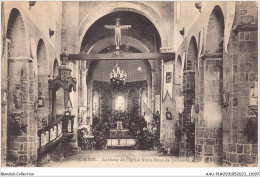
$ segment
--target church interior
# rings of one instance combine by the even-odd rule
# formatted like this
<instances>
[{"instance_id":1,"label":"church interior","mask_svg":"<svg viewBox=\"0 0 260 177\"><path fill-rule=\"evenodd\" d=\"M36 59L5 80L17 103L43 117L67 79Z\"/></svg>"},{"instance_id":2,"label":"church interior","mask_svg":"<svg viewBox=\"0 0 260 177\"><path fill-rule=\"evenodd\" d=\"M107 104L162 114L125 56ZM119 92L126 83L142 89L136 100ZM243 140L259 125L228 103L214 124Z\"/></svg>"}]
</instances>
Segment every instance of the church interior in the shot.
<instances>
[{"instance_id":1,"label":"church interior","mask_svg":"<svg viewBox=\"0 0 260 177\"><path fill-rule=\"evenodd\" d=\"M84 152L92 156L103 151L115 150L119 154L122 149L128 152L140 151L146 153L152 152L161 156L188 157L193 159L192 163L201 162L227 167L249 167L258 165L258 3L253 1L215 1L189 2L169 1L125 2L63 1L57 2L45 1L21 1L17 2L2 2L1 11L1 152L1 167L40 166L51 161L59 161Z\"/></svg>"}]
</instances>

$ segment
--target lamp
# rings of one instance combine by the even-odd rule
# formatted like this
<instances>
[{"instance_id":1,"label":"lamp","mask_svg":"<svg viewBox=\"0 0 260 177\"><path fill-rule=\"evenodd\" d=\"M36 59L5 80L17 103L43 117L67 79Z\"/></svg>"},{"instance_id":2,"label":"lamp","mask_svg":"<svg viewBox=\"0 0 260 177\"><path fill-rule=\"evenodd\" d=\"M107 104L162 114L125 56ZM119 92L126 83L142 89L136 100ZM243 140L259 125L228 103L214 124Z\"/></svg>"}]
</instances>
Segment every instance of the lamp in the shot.
<instances>
[{"instance_id":1,"label":"lamp","mask_svg":"<svg viewBox=\"0 0 260 177\"><path fill-rule=\"evenodd\" d=\"M29 1L29 9L30 11L31 7L35 5L36 1Z\"/></svg>"},{"instance_id":2,"label":"lamp","mask_svg":"<svg viewBox=\"0 0 260 177\"><path fill-rule=\"evenodd\" d=\"M119 87L124 85L125 84L125 80L127 76L126 72L120 69L120 68L117 63L116 66L113 68L111 73L110 74L109 82L111 86L115 87Z\"/></svg>"},{"instance_id":3,"label":"lamp","mask_svg":"<svg viewBox=\"0 0 260 177\"><path fill-rule=\"evenodd\" d=\"M195 7L200 10L198 11L201 12L201 8L202 6L201 2L197 2L196 4L195 2Z\"/></svg>"},{"instance_id":4,"label":"lamp","mask_svg":"<svg viewBox=\"0 0 260 177\"><path fill-rule=\"evenodd\" d=\"M137 70L138 72L142 72L143 70L141 66L138 66Z\"/></svg>"},{"instance_id":5,"label":"lamp","mask_svg":"<svg viewBox=\"0 0 260 177\"><path fill-rule=\"evenodd\" d=\"M41 97L42 93L40 90L38 100L38 108L40 108L44 107L44 98Z\"/></svg>"},{"instance_id":6,"label":"lamp","mask_svg":"<svg viewBox=\"0 0 260 177\"><path fill-rule=\"evenodd\" d=\"M49 28L49 35L51 39L51 35L52 37L54 35L54 31Z\"/></svg>"},{"instance_id":7,"label":"lamp","mask_svg":"<svg viewBox=\"0 0 260 177\"><path fill-rule=\"evenodd\" d=\"M167 120L172 120L172 115L170 111L169 112L168 107L166 107L166 116Z\"/></svg>"},{"instance_id":8,"label":"lamp","mask_svg":"<svg viewBox=\"0 0 260 177\"><path fill-rule=\"evenodd\" d=\"M181 31L180 29L180 33L183 37L185 33L184 27Z\"/></svg>"}]
</instances>

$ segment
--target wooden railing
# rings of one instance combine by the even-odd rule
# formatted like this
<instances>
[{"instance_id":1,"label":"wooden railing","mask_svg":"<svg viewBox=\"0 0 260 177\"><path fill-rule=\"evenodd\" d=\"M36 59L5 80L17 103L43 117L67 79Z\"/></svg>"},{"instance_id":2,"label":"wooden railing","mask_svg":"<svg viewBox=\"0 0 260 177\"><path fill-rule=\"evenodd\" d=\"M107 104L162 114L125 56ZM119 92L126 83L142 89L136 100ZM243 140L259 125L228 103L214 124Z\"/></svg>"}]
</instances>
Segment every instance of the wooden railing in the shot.
<instances>
[{"instance_id":1,"label":"wooden railing","mask_svg":"<svg viewBox=\"0 0 260 177\"><path fill-rule=\"evenodd\" d=\"M63 137L72 136L73 136L74 131L73 133L74 117L76 116L70 115L57 115L57 119L47 126L46 127L39 130L38 131L38 154L40 154L47 151L56 144L61 141Z\"/></svg>"}]
</instances>

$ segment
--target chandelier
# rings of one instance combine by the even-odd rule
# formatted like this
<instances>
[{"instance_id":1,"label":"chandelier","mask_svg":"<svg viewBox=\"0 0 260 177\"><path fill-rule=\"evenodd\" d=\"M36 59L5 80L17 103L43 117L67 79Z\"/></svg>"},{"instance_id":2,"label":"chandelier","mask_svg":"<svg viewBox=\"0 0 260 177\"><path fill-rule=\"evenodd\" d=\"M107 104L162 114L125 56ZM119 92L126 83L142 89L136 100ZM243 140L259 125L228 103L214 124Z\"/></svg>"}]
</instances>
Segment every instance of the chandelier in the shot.
<instances>
[{"instance_id":1,"label":"chandelier","mask_svg":"<svg viewBox=\"0 0 260 177\"><path fill-rule=\"evenodd\" d=\"M124 85L125 84L125 80L127 76L126 72L120 69L120 68L116 62L116 64L114 68L113 68L111 73L110 74L109 82L111 86L116 87L120 87Z\"/></svg>"}]
</instances>

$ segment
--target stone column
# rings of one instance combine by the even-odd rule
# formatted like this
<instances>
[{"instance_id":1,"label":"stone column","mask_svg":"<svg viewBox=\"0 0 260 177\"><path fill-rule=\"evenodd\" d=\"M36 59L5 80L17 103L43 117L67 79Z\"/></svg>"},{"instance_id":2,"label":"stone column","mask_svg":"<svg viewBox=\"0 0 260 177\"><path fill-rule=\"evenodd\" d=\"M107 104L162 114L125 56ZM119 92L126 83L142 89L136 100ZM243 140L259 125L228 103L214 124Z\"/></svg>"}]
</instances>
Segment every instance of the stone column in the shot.
<instances>
[{"instance_id":1,"label":"stone column","mask_svg":"<svg viewBox=\"0 0 260 177\"><path fill-rule=\"evenodd\" d=\"M174 63L171 58L166 59L164 60L166 61L162 61L161 78L162 78L161 87L161 102L160 121L160 142L165 150L165 151L169 153L174 150L175 135L175 131L176 117L174 117L175 113L176 113L175 102L173 101L174 96L173 94L171 99L168 93L164 98L163 96L163 90L165 82L164 73L164 64L165 62L169 63L170 62L173 66L174 64ZM172 116L172 120L168 120L165 113L170 112ZM169 52L172 50L168 49L167 50L163 50L162 53L165 52ZM173 78L171 78L171 79L172 89L173 87ZM174 89L170 90L169 91L173 93ZM174 74L174 70L170 72L173 72Z\"/></svg>"},{"instance_id":2,"label":"stone column","mask_svg":"<svg viewBox=\"0 0 260 177\"><path fill-rule=\"evenodd\" d=\"M9 45L8 41L4 44L1 45L5 45L5 51L3 57L2 55L1 64L1 164L3 167L6 166L7 150L7 116L8 112L7 111L7 102L8 84L7 86L8 78L8 69L7 45ZM3 42L3 39L2 40Z\"/></svg>"},{"instance_id":3,"label":"stone column","mask_svg":"<svg viewBox=\"0 0 260 177\"><path fill-rule=\"evenodd\" d=\"M187 70L189 71L184 71L183 76L183 83L182 85L183 87L184 105L184 109L182 119L181 118L182 124L182 130L184 130L182 133L182 135L180 147L180 155L183 156L188 156L193 155L194 152L193 151L194 142L190 142L190 140L187 141L187 138L193 138L191 137L187 137L193 133L189 131L193 131L190 129L192 124L191 121L192 121L191 116L191 109L193 104L194 106L195 92L195 71L193 70Z\"/></svg>"},{"instance_id":4,"label":"stone column","mask_svg":"<svg viewBox=\"0 0 260 177\"><path fill-rule=\"evenodd\" d=\"M222 58L222 54L206 54L203 56L204 62L204 73L199 73L204 75L204 86L201 88L204 88L203 101L204 105L203 110L203 116L200 116L196 125L196 161L203 161L209 163L213 163L222 164L223 130L222 99L223 76L222 67Z\"/></svg>"},{"instance_id":5,"label":"stone column","mask_svg":"<svg viewBox=\"0 0 260 177\"><path fill-rule=\"evenodd\" d=\"M8 140L8 161L16 162L19 165L32 165L36 163L37 155L37 123L35 119L34 106L36 94L34 74L33 62L30 57L10 57L8 61L9 61L9 66L8 70L9 74L8 91ZM10 127L16 127L15 129Z\"/></svg>"},{"instance_id":6,"label":"stone column","mask_svg":"<svg viewBox=\"0 0 260 177\"><path fill-rule=\"evenodd\" d=\"M86 75L88 71L88 70L85 65L85 62L81 62L80 65L79 70L80 68L80 74L79 78L80 76L79 85L79 100L78 98L79 103L78 103L81 108L81 110L80 111L86 112L82 115L81 112L80 112L80 116L82 116L81 119L84 121L81 123L86 124L87 112L84 111L87 111L87 101L88 103L87 96L87 88L86 79Z\"/></svg>"}]
</instances>

